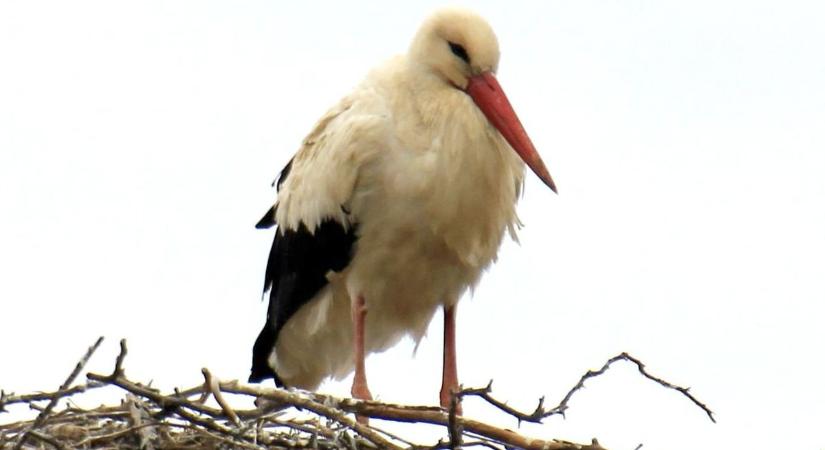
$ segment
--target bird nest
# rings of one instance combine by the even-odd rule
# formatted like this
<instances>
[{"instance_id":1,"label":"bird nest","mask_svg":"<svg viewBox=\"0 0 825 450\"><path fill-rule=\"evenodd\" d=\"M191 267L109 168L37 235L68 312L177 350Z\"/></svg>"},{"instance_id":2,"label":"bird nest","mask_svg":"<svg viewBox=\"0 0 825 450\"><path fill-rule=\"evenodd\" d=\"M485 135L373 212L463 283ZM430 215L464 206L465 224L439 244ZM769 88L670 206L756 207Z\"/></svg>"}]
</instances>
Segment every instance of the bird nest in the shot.
<instances>
[{"instance_id":1,"label":"bird nest","mask_svg":"<svg viewBox=\"0 0 825 450\"><path fill-rule=\"evenodd\" d=\"M84 366L101 342L101 337L86 353L58 391L17 395L0 391L0 414L7 405L24 404L39 412L35 419L0 425L0 449L175 449L263 449L286 448L337 449L441 449L477 446L494 449L515 448L557 450L594 450L603 449L595 439L587 445L560 440L532 439L513 431L457 415L454 407L447 410L438 407L398 405L379 402L337 398L310 392L272 388L216 379L207 369L203 369L204 383L189 389L165 393L148 385L132 381L125 375L123 364L127 350L125 341L121 341L121 350L111 374L87 373L85 382L75 383ZM553 415L563 415L572 396L583 387L586 380L604 374L614 362L622 360L634 363L643 376L667 388L678 391L697 405L713 420L712 412L686 389L650 375L638 359L623 353L608 360L600 370L586 372L556 407L546 408L542 399L533 412L525 413L512 408L492 396L491 385L477 389L462 389L453 396L453 406L467 396L480 397L490 405L522 422L539 422ZM435 425L443 430L443 438L427 445L412 442L414 438L401 436L382 429L369 419ZM76 406L71 399L105 386L114 386L125 392L119 405L87 409ZM234 409L226 397L254 398L255 409Z\"/></svg>"}]
</instances>

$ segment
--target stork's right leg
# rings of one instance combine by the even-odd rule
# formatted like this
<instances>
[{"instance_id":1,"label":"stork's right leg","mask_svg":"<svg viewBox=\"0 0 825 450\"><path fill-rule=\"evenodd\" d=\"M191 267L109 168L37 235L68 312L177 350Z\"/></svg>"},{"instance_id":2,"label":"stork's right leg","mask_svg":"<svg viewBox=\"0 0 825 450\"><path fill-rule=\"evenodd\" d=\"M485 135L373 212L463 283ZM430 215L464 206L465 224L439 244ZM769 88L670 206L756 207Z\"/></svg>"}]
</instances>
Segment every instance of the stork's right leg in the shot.
<instances>
[{"instance_id":1,"label":"stork's right leg","mask_svg":"<svg viewBox=\"0 0 825 450\"><path fill-rule=\"evenodd\" d=\"M354 334L353 337L355 368L355 372L351 392L353 398L365 400L372 400L372 395L368 388L365 370L365 341L364 337L365 327L365 318L367 312L364 297L359 294L353 300L351 304L351 310ZM366 423L366 417L356 416L359 422Z\"/></svg>"}]
</instances>

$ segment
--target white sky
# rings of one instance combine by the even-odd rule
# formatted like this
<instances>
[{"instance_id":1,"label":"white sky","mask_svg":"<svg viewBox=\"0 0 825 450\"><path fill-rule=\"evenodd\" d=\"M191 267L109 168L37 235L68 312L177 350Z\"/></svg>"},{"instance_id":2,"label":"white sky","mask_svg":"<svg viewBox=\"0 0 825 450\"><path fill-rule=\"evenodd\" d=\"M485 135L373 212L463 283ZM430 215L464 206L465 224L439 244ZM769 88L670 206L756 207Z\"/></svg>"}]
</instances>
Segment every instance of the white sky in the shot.
<instances>
[{"instance_id":1,"label":"white sky","mask_svg":"<svg viewBox=\"0 0 825 450\"><path fill-rule=\"evenodd\" d=\"M472 299L463 301L459 314L459 372L466 385L483 385L492 377L498 396L529 410L541 394L554 405L583 372L624 350L644 359L653 373L688 386L719 415L716 426L685 399L642 380L629 365L621 365L574 397L567 419L522 428L526 434L586 441L595 436L614 449L761 448L824 448L825 332L825 107L824 8L819 2L715 1L577 1L561 2L473 2L473 7L490 19L501 41L500 80L560 187L555 197L531 175L519 211L525 225L519 246L508 242ZM439 2L237 2L4 1L0 7L0 388L20 392L56 388L98 334L109 338L89 367L109 371L121 336L129 340L128 374L167 387L197 384L202 365L226 379L247 377L252 344L265 317L260 291L271 234L252 227L275 197L269 185L319 114L350 89L373 64L404 49L419 23ZM436 404L440 377L440 321L438 317L414 359L409 341L367 361L372 391L386 401ZM488 408L470 400L467 414L516 427ZM348 381L324 385L325 391L345 395Z\"/></svg>"}]
</instances>

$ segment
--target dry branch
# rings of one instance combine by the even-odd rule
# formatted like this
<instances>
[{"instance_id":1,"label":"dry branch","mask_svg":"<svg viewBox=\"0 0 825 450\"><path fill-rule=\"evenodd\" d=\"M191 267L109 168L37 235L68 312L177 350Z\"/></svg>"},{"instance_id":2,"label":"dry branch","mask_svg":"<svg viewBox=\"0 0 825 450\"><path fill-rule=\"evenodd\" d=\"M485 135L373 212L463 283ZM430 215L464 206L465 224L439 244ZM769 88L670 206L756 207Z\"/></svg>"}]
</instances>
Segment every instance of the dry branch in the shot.
<instances>
[{"instance_id":1,"label":"dry branch","mask_svg":"<svg viewBox=\"0 0 825 450\"><path fill-rule=\"evenodd\" d=\"M492 379L485 388L473 388L463 389L456 393L455 397L477 396L505 413L514 417L520 422L526 422L541 423L543 419L556 415L564 416L565 412L568 408L568 403L575 393L582 389L586 380L603 374L616 362L622 360L628 361L636 365L639 372L645 377L664 387L681 393L704 411L712 422L716 422L712 412L708 407L689 392L690 388L681 387L673 384L661 378L652 375L646 371L644 363L625 352L624 352L607 360L605 364L598 370L588 370L566 394L558 405L548 410L544 408L544 397L540 398L537 407L530 413L523 412L509 406L505 403L496 399L491 395L492 389Z\"/></svg>"},{"instance_id":2,"label":"dry branch","mask_svg":"<svg viewBox=\"0 0 825 450\"><path fill-rule=\"evenodd\" d=\"M287 390L220 380L207 369L203 369L204 383L192 388L165 393L127 378L123 369L128 347L123 339L112 374L87 373L87 383L70 386L98 345L92 346L65 383L56 392L21 395L0 393L0 413L4 405L23 403L41 412L33 422L0 425L0 448L46 448L67 449L172 448L198 450L217 448L267 449L272 448L308 448L326 450L351 449L445 449L477 447L496 449L514 448L552 450L603 450L595 438L589 445L557 440L531 439L516 432L457 415L455 405L448 410L437 407L400 405L340 398L297 390ZM617 360L633 362L645 377L667 388L676 390L689 398L713 419L711 411L683 388L649 374L638 359L623 353L608 360L601 369L587 372L555 408L545 409L543 397L533 412L525 414L492 397L492 381L484 388L461 389L453 398L453 406L466 396L477 396L519 421L539 422L553 415L563 415L573 394L582 388L586 380L602 374ZM355 415L397 422L434 424L443 427L445 437L430 446L415 445L412 441L355 420ZM51 415L58 402L91 389L109 385L117 386L127 392L126 398L119 407L102 407L92 411L71 407ZM233 409L225 395L241 396L255 401L257 407L249 409ZM288 407L301 412L301 416L288 418ZM211 395L219 407L206 403ZM36 403L47 400L45 409Z\"/></svg>"},{"instance_id":3,"label":"dry branch","mask_svg":"<svg viewBox=\"0 0 825 450\"><path fill-rule=\"evenodd\" d=\"M42 425L46 418L59 401L60 397L54 396L47 405L40 413L30 427L30 428L19 435L14 445L13 450L19 450L25 442L27 437L35 431ZM96 341L87 351L81 359L77 363L73 370L57 391L67 391L85 366L88 361L103 341L102 335ZM35 432L34 437L51 444L49 437Z\"/></svg>"},{"instance_id":4,"label":"dry branch","mask_svg":"<svg viewBox=\"0 0 825 450\"><path fill-rule=\"evenodd\" d=\"M34 402L50 400L57 398L58 400L65 399L77 394L81 394L89 390L108 385L105 383L93 382L83 384L75 385L69 388L52 392L39 392L28 394L17 395L13 394L8 394L0 390L0 413L5 412L5 407L14 404L30 404Z\"/></svg>"}]
</instances>

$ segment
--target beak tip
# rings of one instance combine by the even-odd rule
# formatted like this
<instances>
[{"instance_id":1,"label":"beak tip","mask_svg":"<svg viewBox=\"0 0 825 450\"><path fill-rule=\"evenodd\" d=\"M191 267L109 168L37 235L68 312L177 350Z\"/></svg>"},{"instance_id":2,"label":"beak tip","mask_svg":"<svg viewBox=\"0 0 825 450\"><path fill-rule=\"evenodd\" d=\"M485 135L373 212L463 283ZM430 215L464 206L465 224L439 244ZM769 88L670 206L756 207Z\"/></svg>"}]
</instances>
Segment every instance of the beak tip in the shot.
<instances>
[{"instance_id":1,"label":"beak tip","mask_svg":"<svg viewBox=\"0 0 825 450\"><path fill-rule=\"evenodd\" d=\"M537 168L540 170L534 170L534 172L542 182L554 192L558 195L558 191L555 183L543 163L541 163L540 167Z\"/></svg>"},{"instance_id":2,"label":"beak tip","mask_svg":"<svg viewBox=\"0 0 825 450\"><path fill-rule=\"evenodd\" d=\"M551 181L548 183L546 183L547 185L554 193L558 195L558 191L556 185Z\"/></svg>"}]
</instances>

